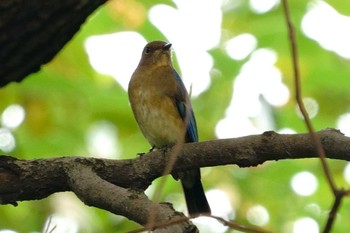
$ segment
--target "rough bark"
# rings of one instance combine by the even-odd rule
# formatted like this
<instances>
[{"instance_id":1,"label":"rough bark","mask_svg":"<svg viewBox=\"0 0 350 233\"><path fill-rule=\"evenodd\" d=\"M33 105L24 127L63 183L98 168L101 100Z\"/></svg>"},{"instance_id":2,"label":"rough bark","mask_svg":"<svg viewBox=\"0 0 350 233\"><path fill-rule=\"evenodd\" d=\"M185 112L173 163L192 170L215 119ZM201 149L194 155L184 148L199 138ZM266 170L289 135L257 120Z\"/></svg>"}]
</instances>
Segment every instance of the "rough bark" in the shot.
<instances>
[{"instance_id":1,"label":"rough bark","mask_svg":"<svg viewBox=\"0 0 350 233\"><path fill-rule=\"evenodd\" d=\"M0 156L0 204L11 204L16 205L17 201L42 199L56 192L73 191L85 204L107 210L118 215L122 215L143 225L147 224L149 217L153 216L158 224L173 221L184 216L172 209L171 204L162 204L154 203L147 198L143 192L154 180L162 175L167 163L174 154L174 150L154 151L134 159L122 160L113 160L67 156L63 157L45 159L23 160L8 156ZM280 135L274 132L266 132L261 135L255 135L232 139L215 140L196 143L185 144L181 150L177 151L177 159L172 171L181 171L201 167L216 166L234 164L241 167L256 166L265 162L284 159L291 159L314 158L318 157L309 134ZM350 138L333 129L327 129L317 133L326 152L327 158L350 161ZM186 220L180 224L180 231L192 232L196 229Z\"/></svg>"},{"instance_id":2,"label":"rough bark","mask_svg":"<svg viewBox=\"0 0 350 233\"><path fill-rule=\"evenodd\" d=\"M29 74L38 71L41 65L46 63L52 59L73 36L91 13L99 6L107 0L62 0L58 1L54 0L48 0L44 1L40 0L0 0L0 86L3 86L12 81L20 81Z\"/></svg>"}]
</instances>

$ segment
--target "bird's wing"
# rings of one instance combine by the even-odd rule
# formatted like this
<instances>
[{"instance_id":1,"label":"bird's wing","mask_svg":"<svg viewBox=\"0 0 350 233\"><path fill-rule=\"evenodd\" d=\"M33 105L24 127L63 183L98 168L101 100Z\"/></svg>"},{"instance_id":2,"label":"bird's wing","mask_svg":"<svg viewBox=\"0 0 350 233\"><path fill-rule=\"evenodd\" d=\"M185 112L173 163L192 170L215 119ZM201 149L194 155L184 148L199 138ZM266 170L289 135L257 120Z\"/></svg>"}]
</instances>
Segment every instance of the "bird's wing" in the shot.
<instances>
[{"instance_id":1,"label":"bird's wing","mask_svg":"<svg viewBox=\"0 0 350 233\"><path fill-rule=\"evenodd\" d=\"M177 72L173 70L176 82L178 87L177 92L175 96L175 103L181 117L186 123L187 121L186 132L186 142L197 142L198 140L198 135L195 117L191 106L187 91L180 77Z\"/></svg>"}]
</instances>

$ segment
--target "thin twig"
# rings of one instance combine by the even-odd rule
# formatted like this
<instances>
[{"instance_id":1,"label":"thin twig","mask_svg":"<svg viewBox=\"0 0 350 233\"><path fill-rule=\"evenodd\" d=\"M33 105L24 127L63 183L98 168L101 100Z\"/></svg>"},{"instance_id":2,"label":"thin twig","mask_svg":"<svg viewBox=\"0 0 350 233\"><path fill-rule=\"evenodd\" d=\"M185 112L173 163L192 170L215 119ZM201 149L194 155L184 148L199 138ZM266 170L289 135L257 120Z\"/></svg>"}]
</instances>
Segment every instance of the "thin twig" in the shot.
<instances>
[{"instance_id":1,"label":"thin twig","mask_svg":"<svg viewBox=\"0 0 350 233\"><path fill-rule=\"evenodd\" d=\"M243 225L232 221L226 220L224 218L217 216L203 214L202 217L209 217L215 219L221 223L222 224L229 227L231 229L232 229L249 233L271 233L268 231L266 231L259 228L248 226ZM168 223L161 224L155 225L152 228L152 229L145 227L126 232L129 233L138 233L167 227L176 224L183 222L189 221L189 220L197 217L199 216L195 216L190 218L186 217L179 218L168 222Z\"/></svg>"},{"instance_id":2,"label":"thin twig","mask_svg":"<svg viewBox=\"0 0 350 233\"><path fill-rule=\"evenodd\" d=\"M190 120L191 108L190 100L189 98L186 102L186 110L184 122L185 127L183 128L182 132L179 136L178 141L179 142L172 147L171 148L171 154L170 158L165 167L163 171L163 176L161 179L159 184L156 189L153 197L153 201L158 202L160 198L161 194L166 182L166 178L165 175L170 174L176 162L177 158L183 147L185 139L186 129L188 124ZM149 220L147 221L147 225L151 228L155 223L155 219L156 213L155 215L154 210L151 210ZM164 148L164 152L168 149L170 148ZM191 94L192 90L192 85L191 87L190 92Z\"/></svg>"},{"instance_id":3,"label":"thin twig","mask_svg":"<svg viewBox=\"0 0 350 233\"><path fill-rule=\"evenodd\" d=\"M211 215L207 215L207 217L210 217L215 219L222 223L222 224L227 226L233 229L240 231L254 233L271 233L268 231L266 231L258 228L247 226L241 224L235 223L236 222L226 220L221 217Z\"/></svg>"},{"instance_id":4,"label":"thin twig","mask_svg":"<svg viewBox=\"0 0 350 233\"><path fill-rule=\"evenodd\" d=\"M152 200L155 202L159 202L161 194L162 191L165 185L167 177L166 175L170 173L173 168L175 163L177 159L177 156L181 150L183 145L183 143L180 143L171 148L171 154L170 159L166 165L166 167L164 169L163 174L153 196ZM150 214L149 218L147 222L147 228L152 228L156 225L155 220L155 218L156 214L154 209L153 208L150 212Z\"/></svg>"},{"instance_id":5,"label":"thin twig","mask_svg":"<svg viewBox=\"0 0 350 233\"><path fill-rule=\"evenodd\" d=\"M285 18L287 24L289 36L291 47L293 66L294 77L295 83L295 96L298 106L303 117L309 132L318 154L320 158L325 175L332 191L335 196L337 190L336 186L331 174L330 170L326 161L326 155L318 136L317 135L314 130L311 122L302 100L300 77L298 58L297 43L296 41L295 30L290 16L288 4L288 0L282 0Z\"/></svg>"},{"instance_id":6,"label":"thin twig","mask_svg":"<svg viewBox=\"0 0 350 233\"><path fill-rule=\"evenodd\" d=\"M335 195L335 199L331 210L328 217L327 222L323 231L323 233L328 233L330 232L336 217L337 212L340 206L341 202L343 198L347 193L346 191L342 190L338 190L337 195Z\"/></svg>"},{"instance_id":7,"label":"thin twig","mask_svg":"<svg viewBox=\"0 0 350 233\"><path fill-rule=\"evenodd\" d=\"M50 230L49 228L51 227L52 220L52 216L50 216L48 220L47 224L43 232L44 233L51 233L56 229L57 225L53 226Z\"/></svg>"},{"instance_id":8,"label":"thin twig","mask_svg":"<svg viewBox=\"0 0 350 233\"><path fill-rule=\"evenodd\" d=\"M165 167L163 171L163 176L161 177L159 185L157 187L153 196L153 201L158 202L159 202L161 194L166 182L166 175L170 174L174 166L178 156L184 144L185 133L185 129L184 127L182 135L179 136L179 143L175 144L170 150L171 150L171 154L170 158ZM155 224L155 219L156 213L152 210L151 210L149 218L147 222L147 227L152 228L156 223ZM186 117L185 121L185 125L187 125L188 119L188 117ZM165 148L163 149L164 153L170 148ZM186 115L189 116L189 110L187 109Z\"/></svg>"},{"instance_id":9,"label":"thin twig","mask_svg":"<svg viewBox=\"0 0 350 233\"><path fill-rule=\"evenodd\" d=\"M295 95L297 103L302 114L307 127L310 134L316 150L318 154L321 161L322 167L329 185L335 198L332 208L329 214L325 228L323 232L326 233L330 232L336 217L336 214L340 206L342 199L345 195L349 195L350 190L343 190L337 188L330 170L327 162L326 161L326 156L325 151L318 136L315 132L309 117L302 100L301 90L300 77L298 62L298 57L296 40L294 27L291 21L288 4L287 0L282 0L285 18L287 23L289 35L291 46L293 65L294 76L295 84Z\"/></svg>"}]
</instances>

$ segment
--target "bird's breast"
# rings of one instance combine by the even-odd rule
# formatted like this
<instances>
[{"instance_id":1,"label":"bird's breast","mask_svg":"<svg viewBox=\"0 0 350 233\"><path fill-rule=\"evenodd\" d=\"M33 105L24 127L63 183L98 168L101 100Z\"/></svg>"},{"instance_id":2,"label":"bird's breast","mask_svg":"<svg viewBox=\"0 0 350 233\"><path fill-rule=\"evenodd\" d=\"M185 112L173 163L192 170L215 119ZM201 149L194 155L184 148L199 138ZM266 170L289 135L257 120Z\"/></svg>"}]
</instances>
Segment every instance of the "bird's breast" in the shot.
<instances>
[{"instance_id":1,"label":"bird's breast","mask_svg":"<svg viewBox=\"0 0 350 233\"><path fill-rule=\"evenodd\" d=\"M154 89L150 88L140 88L133 91L131 101L133 111L136 119L142 132L152 146L156 146L158 149L166 146L173 145L182 140L183 140L185 127L183 122L174 103L170 97L161 93Z\"/></svg>"}]
</instances>

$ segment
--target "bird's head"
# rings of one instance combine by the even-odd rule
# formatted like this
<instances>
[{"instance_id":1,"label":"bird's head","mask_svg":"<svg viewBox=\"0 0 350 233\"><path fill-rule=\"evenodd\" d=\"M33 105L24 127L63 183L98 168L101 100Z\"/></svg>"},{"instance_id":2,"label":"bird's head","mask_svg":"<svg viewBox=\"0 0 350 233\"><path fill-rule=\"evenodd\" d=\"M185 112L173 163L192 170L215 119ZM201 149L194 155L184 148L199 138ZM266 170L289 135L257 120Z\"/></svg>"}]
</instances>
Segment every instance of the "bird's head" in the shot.
<instances>
[{"instance_id":1,"label":"bird's head","mask_svg":"<svg viewBox=\"0 0 350 233\"><path fill-rule=\"evenodd\" d=\"M155 41L148 43L144 48L142 54L141 60L139 65L154 65L159 66L168 65L172 66L171 59L171 48L172 44L162 41Z\"/></svg>"}]
</instances>

